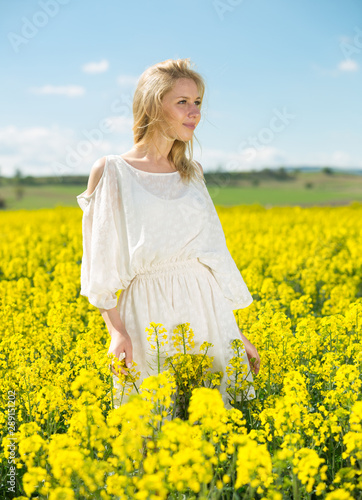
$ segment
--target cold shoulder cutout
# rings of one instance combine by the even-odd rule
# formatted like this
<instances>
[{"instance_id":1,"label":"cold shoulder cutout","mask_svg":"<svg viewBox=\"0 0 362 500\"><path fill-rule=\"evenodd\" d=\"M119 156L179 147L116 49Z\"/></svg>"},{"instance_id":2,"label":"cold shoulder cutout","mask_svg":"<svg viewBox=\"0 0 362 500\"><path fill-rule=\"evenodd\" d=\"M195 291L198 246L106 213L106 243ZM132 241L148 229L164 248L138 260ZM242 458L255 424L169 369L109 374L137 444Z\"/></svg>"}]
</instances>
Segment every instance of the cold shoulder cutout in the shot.
<instances>
[{"instance_id":1,"label":"cold shoulder cutout","mask_svg":"<svg viewBox=\"0 0 362 500\"><path fill-rule=\"evenodd\" d=\"M99 182L103 175L106 164L106 156L100 158L93 164L88 181L88 185L86 190L87 196L90 196L95 190L99 183ZM93 177L97 177L97 182L93 189L91 193L88 193L88 192L90 181L94 184L94 180Z\"/></svg>"}]
</instances>

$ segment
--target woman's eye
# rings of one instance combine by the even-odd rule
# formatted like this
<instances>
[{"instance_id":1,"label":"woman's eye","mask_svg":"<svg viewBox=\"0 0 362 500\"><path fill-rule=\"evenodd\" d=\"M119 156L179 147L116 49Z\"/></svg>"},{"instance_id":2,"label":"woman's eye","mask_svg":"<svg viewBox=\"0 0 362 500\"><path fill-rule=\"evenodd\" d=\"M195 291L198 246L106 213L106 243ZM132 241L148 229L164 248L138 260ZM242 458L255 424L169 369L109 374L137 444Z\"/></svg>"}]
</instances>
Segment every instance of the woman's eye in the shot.
<instances>
[{"instance_id":1,"label":"woman's eye","mask_svg":"<svg viewBox=\"0 0 362 500\"><path fill-rule=\"evenodd\" d=\"M180 104L186 102L186 100L182 100L178 102ZM198 104L196 105L201 105L201 101L194 101Z\"/></svg>"}]
</instances>

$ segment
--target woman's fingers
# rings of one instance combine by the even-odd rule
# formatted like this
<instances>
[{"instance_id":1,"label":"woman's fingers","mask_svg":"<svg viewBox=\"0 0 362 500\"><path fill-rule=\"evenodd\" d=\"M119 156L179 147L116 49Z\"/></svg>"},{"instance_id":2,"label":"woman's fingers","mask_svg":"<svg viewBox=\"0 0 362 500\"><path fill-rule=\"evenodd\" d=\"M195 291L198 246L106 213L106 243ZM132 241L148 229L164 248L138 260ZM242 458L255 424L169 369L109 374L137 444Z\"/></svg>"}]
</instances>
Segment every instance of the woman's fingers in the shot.
<instances>
[{"instance_id":1,"label":"woman's fingers","mask_svg":"<svg viewBox=\"0 0 362 500\"><path fill-rule=\"evenodd\" d=\"M133 358L132 351L133 351L131 341L130 343L125 350L125 363L128 369L132 367L132 362Z\"/></svg>"},{"instance_id":2,"label":"woman's fingers","mask_svg":"<svg viewBox=\"0 0 362 500\"><path fill-rule=\"evenodd\" d=\"M118 377L119 376L119 372L117 372L112 364L111 363L110 368L111 370L114 375Z\"/></svg>"},{"instance_id":3,"label":"woman's fingers","mask_svg":"<svg viewBox=\"0 0 362 500\"><path fill-rule=\"evenodd\" d=\"M253 344L252 347L250 354L252 359L253 357L254 359L253 365L254 369L254 373L257 375L259 371L260 365L260 357L258 352L255 346Z\"/></svg>"},{"instance_id":4,"label":"woman's fingers","mask_svg":"<svg viewBox=\"0 0 362 500\"><path fill-rule=\"evenodd\" d=\"M258 374L260 367L260 358L255 348L255 352L251 353L247 353L248 357L249 363L252 369L256 376Z\"/></svg>"},{"instance_id":5,"label":"woman's fingers","mask_svg":"<svg viewBox=\"0 0 362 500\"><path fill-rule=\"evenodd\" d=\"M119 368L119 372L126 376L128 375L128 369L132 367L132 343L130 338L126 332L122 332L116 331L112 331L111 337L111 341L108 353L121 361ZM118 373L114 371L114 367L112 365L112 372L118 376ZM118 363L115 364L119 365Z\"/></svg>"},{"instance_id":6,"label":"woman's fingers","mask_svg":"<svg viewBox=\"0 0 362 500\"><path fill-rule=\"evenodd\" d=\"M128 371L125 366L124 357L125 359L125 353L122 353L118 356L114 353L107 353L111 356L113 355L113 360L111 360L111 363L110 368L114 375L119 376L119 372L126 376L128 375Z\"/></svg>"}]
</instances>

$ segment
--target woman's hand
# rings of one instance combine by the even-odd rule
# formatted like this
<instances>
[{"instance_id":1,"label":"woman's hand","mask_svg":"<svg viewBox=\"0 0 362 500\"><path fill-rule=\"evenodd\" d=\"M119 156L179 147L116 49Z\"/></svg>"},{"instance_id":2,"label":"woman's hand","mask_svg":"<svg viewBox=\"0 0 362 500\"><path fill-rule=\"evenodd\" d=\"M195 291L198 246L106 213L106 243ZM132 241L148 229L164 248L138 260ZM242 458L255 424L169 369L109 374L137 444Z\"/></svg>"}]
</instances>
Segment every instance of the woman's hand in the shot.
<instances>
[{"instance_id":1,"label":"woman's hand","mask_svg":"<svg viewBox=\"0 0 362 500\"><path fill-rule=\"evenodd\" d=\"M114 329L110 331L111 338L110 347L109 345L108 355L113 354L116 358L120 359L125 358L124 361L127 368L132 368L133 348L132 344L131 339L128 334L125 330L121 331ZM125 369L121 369L121 373L125 375L129 374ZM112 372L117 376L119 375L112 365Z\"/></svg>"},{"instance_id":2,"label":"woman's hand","mask_svg":"<svg viewBox=\"0 0 362 500\"><path fill-rule=\"evenodd\" d=\"M109 345L108 355L113 355L117 358L122 360L125 357L124 362L127 368L131 368L133 360L133 349L131 339L127 332L125 325L120 316L119 307L119 303L113 308L108 310L99 308L101 314L106 324L109 333L111 337L110 347ZM111 370L117 377L119 374L114 368L112 363ZM127 375L126 369L121 369L122 374Z\"/></svg>"},{"instance_id":3,"label":"woman's hand","mask_svg":"<svg viewBox=\"0 0 362 500\"><path fill-rule=\"evenodd\" d=\"M240 329L240 334L244 344L246 353L249 361L250 366L253 371L255 375L257 375L259 371L261 362L260 357L256 348L242 333Z\"/></svg>"}]
</instances>

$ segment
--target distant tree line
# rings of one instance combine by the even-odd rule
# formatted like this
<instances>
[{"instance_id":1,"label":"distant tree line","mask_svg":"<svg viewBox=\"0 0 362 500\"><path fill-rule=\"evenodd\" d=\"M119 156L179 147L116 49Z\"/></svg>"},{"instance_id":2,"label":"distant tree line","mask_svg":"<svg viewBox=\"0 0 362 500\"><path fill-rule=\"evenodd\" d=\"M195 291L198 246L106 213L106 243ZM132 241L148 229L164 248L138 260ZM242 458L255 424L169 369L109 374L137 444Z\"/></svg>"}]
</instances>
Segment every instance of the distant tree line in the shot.
<instances>
[{"instance_id":1,"label":"distant tree line","mask_svg":"<svg viewBox=\"0 0 362 500\"><path fill-rule=\"evenodd\" d=\"M258 186L260 182L277 181L292 181L296 179L302 170L297 168L288 170L284 167L274 168L265 168L260 170L242 171L237 171L231 172L222 170L221 164L214 172L204 172L207 185L216 185L221 186L224 184L233 184L236 186L242 181L247 181L254 186ZM21 169L17 168L13 177L7 177L0 175L0 187L13 187L17 199L24 197L24 186L68 185L73 185L86 186L89 175L67 175L41 176L23 175ZM329 175L334 174L334 170L330 167L324 167L319 170L324 174ZM3 194L0 192L0 209L6 208L6 200ZM313 183L309 182L304 186L309 189L313 187Z\"/></svg>"},{"instance_id":2,"label":"distant tree line","mask_svg":"<svg viewBox=\"0 0 362 500\"><path fill-rule=\"evenodd\" d=\"M288 172L284 166L277 169L265 168L260 170L244 171L222 171L220 167L216 172L204 173L206 182L210 184L219 184L227 178L232 183L238 184L241 181L248 181L254 185L258 185L262 181L268 181L272 180L279 181L292 181L296 179L299 173L297 169Z\"/></svg>"},{"instance_id":3,"label":"distant tree line","mask_svg":"<svg viewBox=\"0 0 362 500\"><path fill-rule=\"evenodd\" d=\"M0 176L0 185L15 185L32 186L55 185L55 184L60 185L64 184L69 185L83 185L87 183L88 177L84 175L49 176L35 176L29 175L23 176L20 170L18 169L13 177L8 177Z\"/></svg>"}]
</instances>

